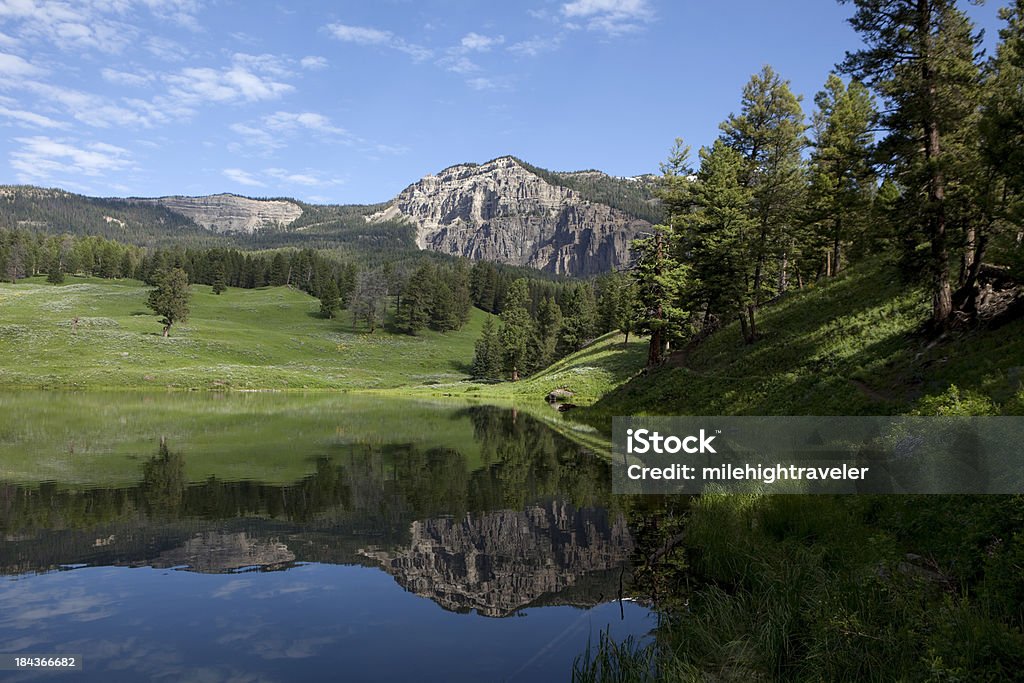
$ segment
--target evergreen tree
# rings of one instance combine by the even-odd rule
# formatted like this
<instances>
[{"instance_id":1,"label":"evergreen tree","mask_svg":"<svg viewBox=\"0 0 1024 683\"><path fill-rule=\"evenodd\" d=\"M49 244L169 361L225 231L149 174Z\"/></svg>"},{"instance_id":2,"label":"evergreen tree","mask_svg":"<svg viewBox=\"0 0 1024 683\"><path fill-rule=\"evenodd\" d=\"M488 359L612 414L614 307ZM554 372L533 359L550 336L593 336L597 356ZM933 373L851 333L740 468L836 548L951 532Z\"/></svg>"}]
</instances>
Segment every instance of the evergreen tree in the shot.
<instances>
[{"instance_id":1,"label":"evergreen tree","mask_svg":"<svg viewBox=\"0 0 1024 683\"><path fill-rule=\"evenodd\" d=\"M188 278L186 272L180 268L174 268L162 272L157 275L155 289L150 292L146 305L162 318L160 322L164 325L163 336L168 337L170 328L174 323L187 321L189 313L189 302L190 296Z\"/></svg>"},{"instance_id":2,"label":"evergreen tree","mask_svg":"<svg viewBox=\"0 0 1024 683\"><path fill-rule=\"evenodd\" d=\"M975 61L981 36L973 34L971 24L953 0L839 0L856 6L850 22L867 47L847 55L842 68L875 89L887 105L882 121L888 133L880 146L887 162L893 166L898 183L909 195L902 221L920 227L923 240L928 247L932 297L932 326L940 330L949 324L952 311L949 252L951 225L949 189L960 180L954 170L956 140L968 132L978 105L979 70Z\"/></svg>"},{"instance_id":3,"label":"evergreen tree","mask_svg":"<svg viewBox=\"0 0 1024 683\"><path fill-rule=\"evenodd\" d=\"M668 226L658 225L652 227L653 234L649 237L633 241L632 248L637 260L633 271L637 286L636 330L650 336L647 366L652 367L660 364L672 338L677 337L685 311L679 309L680 291L685 285L688 270L677 259L678 238Z\"/></svg>"},{"instance_id":4,"label":"evergreen tree","mask_svg":"<svg viewBox=\"0 0 1024 683\"><path fill-rule=\"evenodd\" d=\"M562 326L563 316L560 308L552 296L546 296L538 307L536 319L537 363L538 367L547 367L555 358L557 343Z\"/></svg>"},{"instance_id":5,"label":"evergreen tree","mask_svg":"<svg viewBox=\"0 0 1024 683\"><path fill-rule=\"evenodd\" d=\"M215 267L212 289L213 294L219 295L224 292L227 288L225 270L225 265L221 260Z\"/></svg>"},{"instance_id":6,"label":"evergreen tree","mask_svg":"<svg viewBox=\"0 0 1024 683\"><path fill-rule=\"evenodd\" d=\"M481 336L476 343L471 372L472 378L481 379L496 380L501 378L503 361L501 341L492 317L488 317L484 324Z\"/></svg>"},{"instance_id":7,"label":"evergreen tree","mask_svg":"<svg viewBox=\"0 0 1024 683\"><path fill-rule=\"evenodd\" d=\"M744 89L740 114L734 114L721 124L722 139L743 157L745 164L744 184L752 190L751 216L757 223L757 231L751 244L754 266L750 289L754 292L747 306L749 340L757 339L756 313L762 302L788 288L789 266L801 247L797 229L803 200L804 182L801 154L806 143L804 132L806 128L799 98L792 93L789 86L770 66L765 66L760 73L754 75Z\"/></svg>"},{"instance_id":8,"label":"evergreen tree","mask_svg":"<svg viewBox=\"0 0 1024 683\"><path fill-rule=\"evenodd\" d=\"M681 244L681 252L687 255L687 280L681 284L680 295L687 309L703 314L702 328L713 329L721 319L738 316L745 341L754 341L749 323L749 307L755 304L757 291L754 287L759 250L760 226L758 219L750 213L753 191L744 181L746 170L744 159L721 139L700 151L701 166L689 191L690 210L673 217Z\"/></svg>"},{"instance_id":9,"label":"evergreen tree","mask_svg":"<svg viewBox=\"0 0 1024 683\"><path fill-rule=\"evenodd\" d=\"M561 305L563 317L561 330L558 336L558 345L559 355L564 356L579 350L594 337L595 309L592 290L588 286L580 284L569 288L563 298Z\"/></svg>"},{"instance_id":10,"label":"evergreen tree","mask_svg":"<svg viewBox=\"0 0 1024 683\"><path fill-rule=\"evenodd\" d=\"M272 286L283 286L289 284L290 269L290 265L288 260L282 252L277 252L274 257L271 264L269 284Z\"/></svg>"},{"instance_id":11,"label":"evergreen tree","mask_svg":"<svg viewBox=\"0 0 1024 683\"><path fill-rule=\"evenodd\" d=\"M857 80L846 86L836 74L830 74L823 90L816 95L815 102L818 108L813 117L814 145L810 163L809 218L817 228L818 240L825 252L823 272L827 276L835 276L843 266L846 245L860 241L866 228L876 181L871 162L873 137L872 128L876 114L872 98L867 88Z\"/></svg>"},{"instance_id":12,"label":"evergreen tree","mask_svg":"<svg viewBox=\"0 0 1024 683\"><path fill-rule=\"evenodd\" d=\"M62 284L65 280L65 275L60 265L59 259L55 257L50 262L48 269L47 282L53 284Z\"/></svg>"},{"instance_id":13,"label":"evergreen tree","mask_svg":"<svg viewBox=\"0 0 1024 683\"><path fill-rule=\"evenodd\" d=\"M340 306L340 297L336 283L333 278L327 278L325 283L321 289L320 300L320 313L323 318L334 318Z\"/></svg>"},{"instance_id":14,"label":"evergreen tree","mask_svg":"<svg viewBox=\"0 0 1024 683\"><path fill-rule=\"evenodd\" d=\"M402 303L398 311L397 325L401 329L413 335L423 329L431 322L431 306L434 293L435 276L431 264L425 262L413 273L405 287L405 292Z\"/></svg>"},{"instance_id":15,"label":"evergreen tree","mask_svg":"<svg viewBox=\"0 0 1024 683\"><path fill-rule=\"evenodd\" d=\"M528 310L529 294L526 280L521 278L514 281L508 290L500 317L502 324L499 333L502 351L504 372L514 381L518 381L521 372L526 372L532 360L528 356L534 331L533 323Z\"/></svg>"},{"instance_id":16,"label":"evergreen tree","mask_svg":"<svg viewBox=\"0 0 1024 683\"><path fill-rule=\"evenodd\" d=\"M1001 9L1000 14L1007 24L1000 32L1001 42L985 73L986 95L979 125L981 154L986 176L992 180L992 187L988 195L990 220L985 226L986 232L978 236L974 264L965 277L965 287L975 288L979 268L987 249L994 243L996 250L1001 250L1019 278L1024 276L1024 250L1020 247L1024 240L1024 151L1024 72L1024 0L1016 0L1012 6Z\"/></svg>"}]
</instances>

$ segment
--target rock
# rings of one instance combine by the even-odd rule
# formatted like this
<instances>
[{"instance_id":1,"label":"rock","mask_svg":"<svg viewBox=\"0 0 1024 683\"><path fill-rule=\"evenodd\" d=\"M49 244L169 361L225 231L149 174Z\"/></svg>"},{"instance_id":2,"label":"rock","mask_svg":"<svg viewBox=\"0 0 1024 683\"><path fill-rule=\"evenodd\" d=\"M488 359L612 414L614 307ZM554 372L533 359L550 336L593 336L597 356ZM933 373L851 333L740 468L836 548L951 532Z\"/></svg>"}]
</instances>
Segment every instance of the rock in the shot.
<instances>
[{"instance_id":1,"label":"rock","mask_svg":"<svg viewBox=\"0 0 1024 683\"><path fill-rule=\"evenodd\" d=\"M429 175L407 188L383 210L366 217L371 222L406 219L416 226L416 242L420 248L471 258L532 267L557 274L588 275L606 272L629 261L629 243L640 232L650 228L650 223L603 204L583 200L575 190L549 183L511 157L502 157L481 165L465 164L450 167L435 175Z\"/></svg>"},{"instance_id":2,"label":"rock","mask_svg":"<svg viewBox=\"0 0 1024 683\"><path fill-rule=\"evenodd\" d=\"M473 609L484 616L499 617L508 616L544 596L552 596L567 590L585 575L618 570L629 561L634 546L627 522L621 514L612 516L605 510L574 507L567 503L550 503L544 506L532 506L524 510L468 514L461 518L433 518L411 523L409 547L389 549L363 549L360 554L375 561L407 590L435 601L444 609L461 612Z\"/></svg>"},{"instance_id":3,"label":"rock","mask_svg":"<svg viewBox=\"0 0 1024 683\"><path fill-rule=\"evenodd\" d=\"M219 194L195 197L177 196L134 200L139 202L157 204L194 220L197 224L216 232L240 232L251 233L262 228L287 226L302 214L302 208L297 204L283 200L257 200L230 194Z\"/></svg>"},{"instance_id":4,"label":"rock","mask_svg":"<svg viewBox=\"0 0 1024 683\"><path fill-rule=\"evenodd\" d=\"M564 402L574 397L574 392L565 388L559 388L548 393L545 399L548 403Z\"/></svg>"}]
</instances>

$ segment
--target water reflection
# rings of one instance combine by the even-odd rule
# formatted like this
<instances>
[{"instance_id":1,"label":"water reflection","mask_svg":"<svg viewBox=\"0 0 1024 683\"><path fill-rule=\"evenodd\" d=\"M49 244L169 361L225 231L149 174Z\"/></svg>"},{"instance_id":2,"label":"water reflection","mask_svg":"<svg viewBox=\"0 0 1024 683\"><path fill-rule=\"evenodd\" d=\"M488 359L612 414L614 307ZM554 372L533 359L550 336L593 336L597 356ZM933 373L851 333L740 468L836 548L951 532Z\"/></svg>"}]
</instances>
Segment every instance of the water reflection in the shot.
<instances>
[{"instance_id":1,"label":"water reflection","mask_svg":"<svg viewBox=\"0 0 1024 683\"><path fill-rule=\"evenodd\" d=\"M386 581L372 580L373 592L359 597L378 610L364 623L343 609L321 616L323 630L360 634L364 648L379 649L391 634L405 628L434 628L435 649L458 648L465 638L466 613L495 618L527 614L536 628L547 627L560 644L539 646L548 659L515 659L535 646L536 633L510 622L485 648L478 666L467 666L465 678L509 678L516 670L530 671L531 679L563 679L589 633L621 618L620 609L564 612L567 608L590 608L617 599L629 581L628 562L633 545L624 514L610 494L610 472L606 462L526 414L485 406L448 409L396 406L392 412L399 421L421 420L421 428L379 418L385 412L378 406L339 402L308 405L309 413L290 408L285 404L258 421L218 407L234 438L231 449L253 453L249 468L222 465L221 449L201 445L222 433L206 416L192 431L160 423L161 433L113 433L160 420L131 405L133 421L109 417L110 443L92 426L91 453L123 452L103 462L119 484L85 485L73 481L0 483L0 573L17 580L0 585L0 609L35 600L39 610L0 621L0 640L9 652L83 641L75 625L89 619L103 623L110 638L137 636L138 606L174 593L178 602L151 609L165 627L189 629L184 609L211 611L215 622L235 634L202 636L229 640L248 627L237 619L265 624L261 638L300 604L307 619L312 606L296 596L345 588L346 601L370 570ZM218 576L204 598L169 576ZM305 463L307 474L287 483L266 480L279 467L293 468L295 460ZM243 578L249 572L275 576L272 611L253 603L267 589L269 578ZM418 608L419 595L458 619L438 621ZM189 601L212 598L245 602L234 613ZM325 671L332 654L305 643L309 659L325 658L313 671ZM628 633L643 628L638 607L627 609ZM241 476L190 476L213 465ZM44 442L35 457L52 465L54 444ZM0 440L0 459L15 459L10 441ZM73 621L58 626L59 615L73 608ZM24 438L18 444L31 456L34 443ZM151 409L165 412L170 408L157 399ZM0 435L15 431L0 421ZM46 574L71 567L95 568ZM284 425L268 425L277 414ZM247 432L252 443L236 443ZM267 440L278 433L276 448Z\"/></svg>"}]
</instances>

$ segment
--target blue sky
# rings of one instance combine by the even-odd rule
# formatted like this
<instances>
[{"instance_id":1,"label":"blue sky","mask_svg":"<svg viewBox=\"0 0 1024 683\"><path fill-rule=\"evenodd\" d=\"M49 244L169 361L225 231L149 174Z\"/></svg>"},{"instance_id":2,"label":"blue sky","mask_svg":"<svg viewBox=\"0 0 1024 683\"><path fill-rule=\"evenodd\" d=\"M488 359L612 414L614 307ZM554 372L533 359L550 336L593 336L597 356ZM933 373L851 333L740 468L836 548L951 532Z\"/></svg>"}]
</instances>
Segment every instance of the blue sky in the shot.
<instances>
[{"instance_id":1,"label":"blue sky","mask_svg":"<svg viewBox=\"0 0 1024 683\"><path fill-rule=\"evenodd\" d=\"M718 123L737 108L742 86L763 64L772 64L804 97L807 110L832 66L859 41L845 21L853 9L827 0L700 2L693 0L376 0L372 2L271 2L223 0L0 0L0 183L29 183L96 195L206 194L227 191L253 196L289 196L316 202L368 203L387 200L421 176L456 163L512 154L553 171L597 168L619 176L656 171L678 135L696 148L714 139ZM992 45L998 30L997 1L967 8Z\"/></svg>"}]
</instances>

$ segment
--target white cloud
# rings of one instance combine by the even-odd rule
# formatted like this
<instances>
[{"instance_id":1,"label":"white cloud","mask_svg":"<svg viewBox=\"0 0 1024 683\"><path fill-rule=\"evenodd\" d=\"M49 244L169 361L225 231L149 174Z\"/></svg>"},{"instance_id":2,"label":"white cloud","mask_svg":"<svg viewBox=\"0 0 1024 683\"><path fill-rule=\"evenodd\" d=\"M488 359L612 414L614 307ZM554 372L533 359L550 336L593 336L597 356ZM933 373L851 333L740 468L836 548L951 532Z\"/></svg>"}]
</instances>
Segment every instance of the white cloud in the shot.
<instances>
[{"instance_id":1,"label":"white cloud","mask_svg":"<svg viewBox=\"0 0 1024 683\"><path fill-rule=\"evenodd\" d=\"M492 79L484 77L476 77L478 78L467 79L466 84L475 90L483 91L484 90L491 90L499 88L499 85Z\"/></svg>"},{"instance_id":2,"label":"white cloud","mask_svg":"<svg viewBox=\"0 0 1024 683\"><path fill-rule=\"evenodd\" d=\"M165 61L172 62L178 62L183 61L189 54L188 50L179 43L169 39L157 36L151 36L146 40L145 49L155 56Z\"/></svg>"},{"instance_id":3,"label":"white cloud","mask_svg":"<svg viewBox=\"0 0 1024 683\"><path fill-rule=\"evenodd\" d=\"M71 51L94 50L107 53L119 53L127 46L135 43L143 31L128 21L137 18L140 11L147 10L160 21L173 23L198 30L199 25L195 15L201 9L197 0L90 0L70 2L66 0L0 0L0 20L10 27L18 39L49 42L62 50Z\"/></svg>"},{"instance_id":4,"label":"white cloud","mask_svg":"<svg viewBox=\"0 0 1024 683\"><path fill-rule=\"evenodd\" d=\"M345 136L349 133L344 129L333 125L328 118L320 114L312 112L303 112L299 113L279 111L263 117L264 124L269 128L280 131L292 131L300 128L337 135Z\"/></svg>"},{"instance_id":5,"label":"white cloud","mask_svg":"<svg viewBox=\"0 0 1024 683\"><path fill-rule=\"evenodd\" d=\"M124 85L132 87L142 87L148 85L154 80L154 76L149 73L134 73L122 71L110 68L103 68L101 72L102 77L109 82L120 85Z\"/></svg>"},{"instance_id":6,"label":"white cloud","mask_svg":"<svg viewBox=\"0 0 1024 683\"><path fill-rule=\"evenodd\" d=\"M19 123L28 125L33 127L50 128L67 128L68 124L34 112L16 109L12 109L4 106L0 106L0 115Z\"/></svg>"},{"instance_id":7,"label":"white cloud","mask_svg":"<svg viewBox=\"0 0 1024 683\"><path fill-rule=\"evenodd\" d=\"M14 138L22 147L10 154L10 164L18 173L20 182L29 182L50 178L63 173L92 176L100 176L108 172L122 170L131 166L128 150L109 144L97 142L80 147L63 140L57 140L46 136Z\"/></svg>"},{"instance_id":8,"label":"white cloud","mask_svg":"<svg viewBox=\"0 0 1024 683\"><path fill-rule=\"evenodd\" d=\"M103 128L112 127L148 127L169 120L169 114L180 114L185 113L176 105L172 103L162 106L155 103L134 99L123 99L121 104L104 97L72 89L34 81L27 81L22 84L23 89L65 109L67 113L81 122L91 126Z\"/></svg>"},{"instance_id":9,"label":"white cloud","mask_svg":"<svg viewBox=\"0 0 1024 683\"><path fill-rule=\"evenodd\" d=\"M267 176L288 184L310 187L324 187L342 184L341 179L326 179L321 177L314 171L305 171L300 173L292 172L278 168L268 168L264 172Z\"/></svg>"},{"instance_id":10,"label":"white cloud","mask_svg":"<svg viewBox=\"0 0 1024 683\"><path fill-rule=\"evenodd\" d=\"M328 117L314 112L294 112L278 111L264 116L257 122L242 122L233 124L228 127L242 138L240 142L229 145L229 150L238 152L243 147L261 148L264 154L287 146L289 140L293 138L299 133L315 136L319 141L349 145L358 140L346 130L332 123Z\"/></svg>"},{"instance_id":11,"label":"white cloud","mask_svg":"<svg viewBox=\"0 0 1024 683\"><path fill-rule=\"evenodd\" d=\"M226 103L241 101L253 102L277 99L286 93L295 90L293 86L272 79L281 75L283 67L270 56L235 55L232 66L219 69L204 67L192 67L183 69L177 74L166 76L165 80L170 86L170 95L185 102L203 102Z\"/></svg>"},{"instance_id":12,"label":"white cloud","mask_svg":"<svg viewBox=\"0 0 1024 683\"><path fill-rule=\"evenodd\" d=\"M640 30L647 23L653 20L654 14L648 5L647 0L576 0L562 5L562 14L566 19L582 21L587 29L606 33L611 36L615 36ZM570 23L569 28L577 28L578 24Z\"/></svg>"},{"instance_id":13,"label":"white cloud","mask_svg":"<svg viewBox=\"0 0 1024 683\"><path fill-rule=\"evenodd\" d=\"M299 61L302 68L310 70L317 70L325 68L329 65L325 58L318 56L306 56Z\"/></svg>"},{"instance_id":14,"label":"white cloud","mask_svg":"<svg viewBox=\"0 0 1024 683\"><path fill-rule=\"evenodd\" d=\"M421 61L430 58L433 54L430 49L408 42L389 31L368 27L336 23L327 25L327 30L336 38L342 41L362 45L387 47L407 54L417 61Z\"/></svg>"},{"instance_id":15,"label":"white cloud","mask_svg":"<svg viewBox=\"0 0 1024 683\"><path fill-rule=\"evenodd\" d=\"M229 179L239 184L256 187L265 187L265 184L256 178L251 174L241 169L233 168L228 168L223 170L223 175Z\"/></svg>"},{"instance_id":16,"label":"white cloud","mask_svg":"<svg viewBox=\"0 0 1024 683\"><path fill-rule=\"evenodd\" d=\"M0 77L29 77L41 74L43 70L27 61L21 57L16 55L5 53L0 53Z\"/></svg>"},{"instance_id":17,"label":"white cloud","mask_svg":"<svg viewBox=\"0 0 1024 683\"><path fill-rule=\"evenodd\" d=\"M450 71L464 75L480 71L480 66L465 56L453 57L447 57L438 61L439 65Z\"/></svg>"},{"instance_id":18,"label":"white cloud","mask_svg":"<svg viewBox=\"0 0 1024 683\"><path fill-rule=\"evenodd\" d=\"M562 40L561 36L543 37L545 36L534 36L529 39L517 42L507 47L508 51L519 56L526 57L535 57L558 49Z\"/></svg>"},{"instance_id":19,"label":"white cloud","mask_svg":"<svg viewBox=\"0 0 1024 683\"><path fill-rule=\"evenodd\" d=\"M460 40L460 44L463 49L470 51L488 51L493 47L504 43L504 36L496 36L496 37L481 35L474 32L470 32Z\"/></svg>"}]
</instances>

